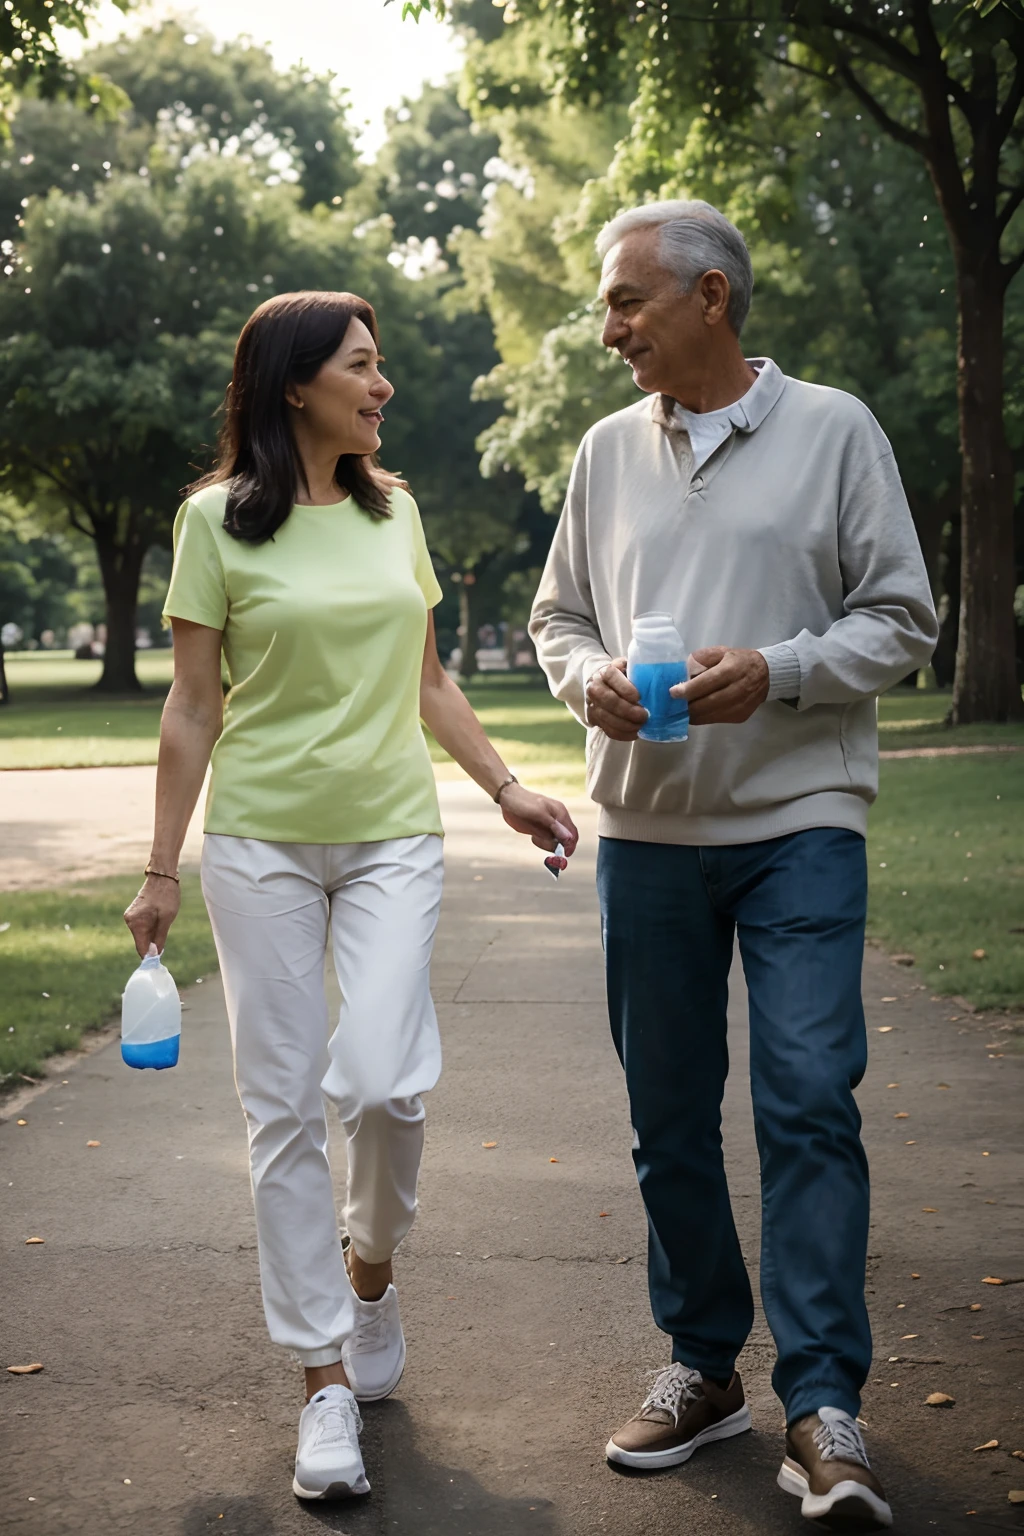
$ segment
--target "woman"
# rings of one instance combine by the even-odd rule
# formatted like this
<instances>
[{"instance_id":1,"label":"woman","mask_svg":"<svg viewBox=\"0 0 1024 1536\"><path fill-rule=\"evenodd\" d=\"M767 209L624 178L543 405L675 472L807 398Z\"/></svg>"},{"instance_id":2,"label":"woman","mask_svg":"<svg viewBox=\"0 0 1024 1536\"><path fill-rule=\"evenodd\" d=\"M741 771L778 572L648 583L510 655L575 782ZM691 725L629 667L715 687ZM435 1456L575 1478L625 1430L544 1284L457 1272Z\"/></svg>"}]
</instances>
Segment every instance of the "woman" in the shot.
<instances>
[{"instance_id":1,"label":"woman","mask_svg":"<svg viewBox=\"0 0 1024 1536\"><path fill-rule=\"evenodd\" d=\"M238 340L216 471L193 488L174 525L175 561L165 610L173 629L175 670L161 725L154 842L144 885L125 915L140 954L162 950L179 905L177 857L212 754L201 876L224 981L239 1096L247 1119L263 1298L271 1338L296 1352L305 1368L306 1406L301 1415L293 1492L311 1500L366 1492L356 1401L387 1397L401 1377L406 1352L392 1277L392 1253L413 1222L425 1117L421 1097L439 1078L440 1050L428 969L442 883L441 819L421 717L444 748L499 805L507 823L545 849L575 849L577 834L564 805L522 788L491 746L465 698L439 664L430 609L441 599L414 501L401 481L377 464L382 410L394 391L383 375L372 306L349 293L280 295L257 308ZM347 1134L349 1179L344 1248L338 1231L327 1152L324 1096L337 1108ZM343 1001L337 1028L329 1030L323 980L329 929ZM222 697L222 653L232 686Z\"/></svg>"}]
</instances>

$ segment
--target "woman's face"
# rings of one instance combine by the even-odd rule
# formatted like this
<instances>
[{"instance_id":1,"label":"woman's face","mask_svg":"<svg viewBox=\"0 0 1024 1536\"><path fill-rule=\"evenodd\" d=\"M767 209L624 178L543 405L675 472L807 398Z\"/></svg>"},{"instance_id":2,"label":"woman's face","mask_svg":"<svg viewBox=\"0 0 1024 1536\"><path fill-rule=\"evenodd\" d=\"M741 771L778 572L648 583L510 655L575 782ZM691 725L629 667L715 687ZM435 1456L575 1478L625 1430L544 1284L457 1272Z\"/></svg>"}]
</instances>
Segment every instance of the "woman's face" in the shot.
<instances>
[{"instance_id":1,"label":"woman's face","mask_svg":"<svg viewBox=\"0 0 1024 1536\"><path fill-rule=\"evenodd\" d=\"M334 453L364 455L376 452L380 448L379 428L383 419L382 408L394 393L393 387L379 370L383 360L366 325L359 318L353 318L337 351L327 360L309 383L290 386L287 396L290 404L297 409L305 433L319 440Z\"/></svg>"}]
</instances>

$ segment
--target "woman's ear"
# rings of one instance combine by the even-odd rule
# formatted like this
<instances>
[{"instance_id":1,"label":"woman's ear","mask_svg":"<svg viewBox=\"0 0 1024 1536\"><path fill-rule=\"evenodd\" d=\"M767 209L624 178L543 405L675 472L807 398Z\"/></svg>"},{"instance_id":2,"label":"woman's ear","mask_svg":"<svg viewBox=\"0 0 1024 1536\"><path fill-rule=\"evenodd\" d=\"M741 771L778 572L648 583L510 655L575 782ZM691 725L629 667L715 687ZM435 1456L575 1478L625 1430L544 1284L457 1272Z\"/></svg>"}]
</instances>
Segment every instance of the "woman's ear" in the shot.
<instances>
[{"instance_id":1,"label":"woman's ear","mask_svg":"<svg viewBox=\"0 0 1024 1536\"><path fill-rule=\"evenodd\" d=\"M304 402L299 395L295 385L291 383L285 388L285 401L295 409L302 409L304 406Z\"/></svg>"}]
</instances>

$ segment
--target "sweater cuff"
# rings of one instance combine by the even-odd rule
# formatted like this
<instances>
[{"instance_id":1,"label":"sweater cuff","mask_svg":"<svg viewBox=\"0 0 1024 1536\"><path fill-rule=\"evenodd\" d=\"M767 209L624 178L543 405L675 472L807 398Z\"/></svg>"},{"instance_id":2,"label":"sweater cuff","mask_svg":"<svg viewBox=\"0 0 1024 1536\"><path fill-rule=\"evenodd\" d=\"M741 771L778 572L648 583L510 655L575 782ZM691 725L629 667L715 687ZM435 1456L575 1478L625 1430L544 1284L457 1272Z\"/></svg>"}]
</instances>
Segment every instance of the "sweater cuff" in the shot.
<instances>
[{"instance_id":1,"label":"sweater cuff","mask_svg":"<svg viewBox=\"0 0 1024 1536\"><path fill-rule=\"evenodd\" d=\"M795 700L799 698L801 683L801 669L798 655L790 645L783 643L759 649L768 666L769 678L768 701L777 700Z\"/></svg>"}]
</instances>

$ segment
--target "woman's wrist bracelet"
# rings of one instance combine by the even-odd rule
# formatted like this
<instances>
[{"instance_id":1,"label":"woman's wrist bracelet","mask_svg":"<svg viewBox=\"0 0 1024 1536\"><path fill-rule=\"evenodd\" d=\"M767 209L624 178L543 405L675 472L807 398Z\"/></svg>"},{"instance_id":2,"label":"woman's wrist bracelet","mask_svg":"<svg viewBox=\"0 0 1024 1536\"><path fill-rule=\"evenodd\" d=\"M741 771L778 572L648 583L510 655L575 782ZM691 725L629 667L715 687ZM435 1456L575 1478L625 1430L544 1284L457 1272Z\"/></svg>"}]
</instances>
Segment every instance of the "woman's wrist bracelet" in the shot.
<instances>
[{"instance_id":1,"label":"woman's wrist bracelet","mask_svg":"<svg viewBox=\"0 0 1024 1536\"><path fill-rule=\"evenodd\" d=\"M498 787L493 796L494 803L500 804L503 791L511 785L520 783L515 774L510 774Z\"/></svg>"},{"instance_id":2,"label":"woman's wrist bracelet","mask_svg":"<svg viewBox=\"0 0 1024 1536\"><path fill-rule=\"evenodd\" d=\"M180 876L177 874L173 874L152 868L148 863L143 874L148 877L152 876L169 879L180 885Z\"/></svg>"}]
</instances>

